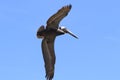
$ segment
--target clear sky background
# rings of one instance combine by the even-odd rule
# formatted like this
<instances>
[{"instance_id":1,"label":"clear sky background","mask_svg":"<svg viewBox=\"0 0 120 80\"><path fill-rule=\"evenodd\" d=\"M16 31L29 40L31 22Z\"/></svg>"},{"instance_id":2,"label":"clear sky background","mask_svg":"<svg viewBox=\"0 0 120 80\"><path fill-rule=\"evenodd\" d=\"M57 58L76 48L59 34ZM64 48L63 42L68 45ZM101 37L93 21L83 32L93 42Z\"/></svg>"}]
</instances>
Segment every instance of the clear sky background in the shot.
<instances>
[{"instance_id":1,"label":"clear sky background","mask_svg":"<svg viewBox=\"0 0 120 80\"><path fill-rule=\"evenodd\" d=\"M44 63L41 50L41 39L36 39L36 32L40 25L45 25L48 18L56 12L63 6L68 4L72 4L72 8L68 16L61 21L60 25L64 25L79 37L79 39L76 39L67 34L56 38L55 45L56 59L57 57L55 68L56 66L54 80L120 80L120 1L118 0L62 0L1 0L0 3L0 80L45 80L45 74Z\"/></svg>"}]
</instances>

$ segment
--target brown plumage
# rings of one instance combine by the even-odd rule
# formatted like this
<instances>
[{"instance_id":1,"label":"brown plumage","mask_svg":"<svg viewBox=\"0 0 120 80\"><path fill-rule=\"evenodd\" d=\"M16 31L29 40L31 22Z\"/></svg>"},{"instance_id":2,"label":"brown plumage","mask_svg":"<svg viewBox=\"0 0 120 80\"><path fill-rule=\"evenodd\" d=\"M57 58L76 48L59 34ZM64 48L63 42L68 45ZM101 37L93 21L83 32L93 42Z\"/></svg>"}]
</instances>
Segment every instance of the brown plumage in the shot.
<instances>
[{"instance_id":1,"label":"brown plumage","mask_svg":"<svg viewBox=\"0 0 120 80\"><path fill-rule=\"evenodd\" d=\"M67 6L62 7L60 10L48 19L46 29L43 25L38 29L37 33L37 37L39 38L43 38L42 42L42 46L40 47L42 47L42 51L45 64L46 75L46 79L48 80L52 80L52 79L54 75L55 61L56 57L55 56L54 45L54 41L56 37L56 36L61 35L65 33L68 33L74 37L77 38L76 36L71 33L65 28L64 29L59 27L59 24L62 19L66 16L67 16L67 15L70 10L72 6L71 5L67 5Z\"/></svg>"},{"instance_id":2,"label":"brown plumage","mask_svg":"<svg viewBox=\"0 0 120 80\"><path fill-rule=\"evenodd\" d=\"M59 26L60 21L66 16L68 15L69 11L70 11L72 6L70 5L68 5L63 7L59 10L58 11L58 12L53 15L48 19L46 28L58 28Z\"/></svg>"}]
</instances>

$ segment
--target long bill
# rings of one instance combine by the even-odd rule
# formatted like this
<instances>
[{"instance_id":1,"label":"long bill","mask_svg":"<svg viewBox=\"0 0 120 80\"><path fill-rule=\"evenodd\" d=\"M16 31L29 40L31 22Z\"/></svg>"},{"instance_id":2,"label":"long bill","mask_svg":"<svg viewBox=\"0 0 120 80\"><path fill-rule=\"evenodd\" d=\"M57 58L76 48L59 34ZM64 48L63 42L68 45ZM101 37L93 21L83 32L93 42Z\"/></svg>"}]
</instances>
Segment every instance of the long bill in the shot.
<instances>
[{"instance_id":1,"label":"long bill","mask_svg":"<svg viewBox=\"0 0 120 80\"><path fill-rule=\"evenodd\" d=\"M72 31L66 30L66 34L67 33L74 37L78 39L78 37L71 32Z\"/></svg>"}]
</instances>

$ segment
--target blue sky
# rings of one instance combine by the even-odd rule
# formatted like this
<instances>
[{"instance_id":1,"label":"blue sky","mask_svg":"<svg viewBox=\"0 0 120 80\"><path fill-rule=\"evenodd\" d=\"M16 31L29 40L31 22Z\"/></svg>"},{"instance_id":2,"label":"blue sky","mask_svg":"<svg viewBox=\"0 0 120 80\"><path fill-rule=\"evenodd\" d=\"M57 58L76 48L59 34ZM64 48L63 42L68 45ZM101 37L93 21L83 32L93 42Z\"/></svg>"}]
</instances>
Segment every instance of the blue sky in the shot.
<instances>
[{"instance_id":1,"label":"blue sky","mask_svg":"<svg viewBox=\"0 0 120 80\"><path fill-rule=\"evenodd\" d=\"M56 12L63 6L71 3L73 7L68 16L61 21L60 25L64 25L79 37L79 39L75 39L67 34L56 38L55 45L56 59L57 57L55 68L55 73L54 80L120 80L120 5L120 1L118 0L75 0L42 0L2 0L0 3L0 80L45 80L45 76L44 63L41 51L41 40L36 38L36 32L40 25L45 25L48 18Z\"/></svg>"}]
</instances>

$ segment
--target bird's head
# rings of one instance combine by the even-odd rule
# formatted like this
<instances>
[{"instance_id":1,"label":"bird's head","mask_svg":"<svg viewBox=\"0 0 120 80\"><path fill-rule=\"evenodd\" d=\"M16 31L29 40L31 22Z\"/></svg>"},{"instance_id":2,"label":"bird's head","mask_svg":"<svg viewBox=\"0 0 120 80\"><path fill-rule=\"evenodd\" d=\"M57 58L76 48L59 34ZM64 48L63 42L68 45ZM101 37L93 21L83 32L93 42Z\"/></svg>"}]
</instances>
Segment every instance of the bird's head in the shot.
<instances>
[{"instance_id":1,"label":"bird's head","mask_svg":"<svg viewBox=\"0 0 120 80\"><path fill-rule=\"evenodd\" d=\"M60 27L59 28L63 31L64 31L65 34L67 30L67 28L63 26L62 26Z\"/></svg>"}]
</instances>

